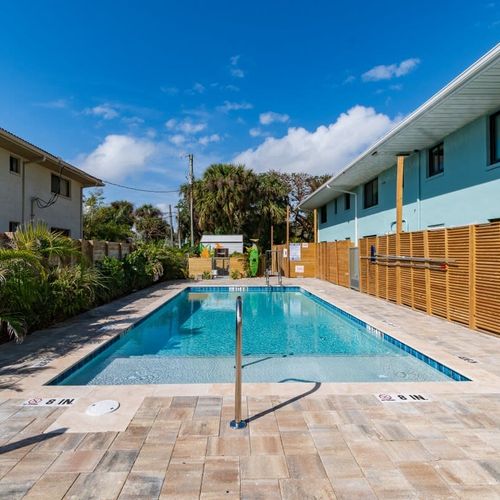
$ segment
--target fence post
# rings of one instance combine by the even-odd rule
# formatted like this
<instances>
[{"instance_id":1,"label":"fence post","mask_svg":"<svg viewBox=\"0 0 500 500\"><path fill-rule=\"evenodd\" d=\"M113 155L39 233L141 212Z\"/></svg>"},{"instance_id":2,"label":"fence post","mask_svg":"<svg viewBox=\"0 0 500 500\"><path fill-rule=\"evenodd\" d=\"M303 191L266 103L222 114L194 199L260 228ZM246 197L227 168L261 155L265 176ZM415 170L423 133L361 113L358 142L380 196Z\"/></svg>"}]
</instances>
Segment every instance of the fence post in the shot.
<instances>
[{"instance_id":1,"label":"fence post","mask_svg":"<svg viewBox=\"0 0 500 500\"><path fill-rule=\"evenodd\" d=\"M401 269L400 262L398 259L396 270L396 304L401 304L402 300L401 299L401 289L402 285L401 280ZM396 232L396 254L399 258L401 251L400 232Z\"/></svg>"},{"instance_id":2,"label":"fence post","mask_svg":"<svg viewBox=\"0 0 500 500\"><path fill-rule=\"evenodd\" d=\"M361 250L361 246L363 242L363 240L358 240L357 244L358 246L358 271L359 287L359 291L363 293L363 285L364 285L362 277L363 271L362 267Z\"/></svg>"},{"instance_id":3,"label":"fence post","mask_svg":"<svg viewBox=\"0 0 500 500\"><path fill-rule=\"evenodd\" d=\"M446 305L446 317L449 321L451 317L450 310L450 278L449 274L450 274L448 267L445 272L445 283ZM448 253L448 230L446 227L444 230L445 259L447 260L449 256Z\"/></svg>"},{"instance_id":4,"label":"fence post","mask_svg":"<svg viewBox=\"0 0 500 500\"><path fill-rule=\"evenodd\" d=\"M410 286L411 302L411 306L414 310L415 306L414 301L414 270L412 265L410 268L410 279L411 283ZM413 234L411 231L409 234L410 256L414 258L413 243Z\"/></svg>"},{"instance_id":5,"label":"fence post","mask_svg":"<svg viewBox=\"0 0 500 500\"><path fill-rule=\"evenodd\" d=\"M476 226L470 224L469 229L469 328L476 329L476 292L475 288L476 280Z\"/></svg>"},{"instance_id":6,"label":"fence post","mask_svg":"<svg viewBox=\"0 0 500 500\"><path fill-rule=\"evenodd\" d=\"M425 280L426 302L426 311L428 314L432 314L431 279L429 265L430 264L426 263L425 268ZM424 257L429 260L429 249L428 230L424 230L423 234L424 252Z\"/></svg>"},{"instance_id":7,"label":"fence post","mask_svg":"<svg viewBox=\"0 0 500 500\"><path fill-rule=\"evenodd\" d=\"M338 242L335 242L335 246L336 252L335 251L336 257L336 284L339 285L340 285L340 281L339 264L339 255L338 257L339 251L339 247Z\"/></svg>"}]
</instances>

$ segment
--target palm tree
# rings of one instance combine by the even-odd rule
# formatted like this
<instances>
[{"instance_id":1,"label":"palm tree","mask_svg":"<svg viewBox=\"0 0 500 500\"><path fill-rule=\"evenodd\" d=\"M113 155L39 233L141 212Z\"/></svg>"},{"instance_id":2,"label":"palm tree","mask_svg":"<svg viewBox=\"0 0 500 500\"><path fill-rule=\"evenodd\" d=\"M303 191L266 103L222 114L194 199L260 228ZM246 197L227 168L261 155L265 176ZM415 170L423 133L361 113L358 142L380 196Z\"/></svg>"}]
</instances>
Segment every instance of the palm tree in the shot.
<instances>
[{"instance_id":1,"label":"palm tree","mask_svg":"<svg viewBox=\"0 0 500 500\"><path fill-rule=\"evenodd\" d=\"M252 170L246 169L243 165L221 164L213 164L206 170L201 180L195 183L194 188L195 207L199 220L200 227L207 231L218 233L241 233L249 215L254 201L257 195L257 186L256 177Z\"/></svg>"},{"instance_id":2,"label":"palm tree","mask_svg":"<svg viewBox=\"0 0 500 500\"><path fill-rule=\"evenodd\" d=\"M78 251L73 240L59 232L52 232L45 223L38 221L24 225L17 229L13 236L11 243L11 247L15 250L29 252L34 256L40 258L43 264L48 265L51 258L56 257L63 258L77 255Z\"/></svg>"}]
</instances>

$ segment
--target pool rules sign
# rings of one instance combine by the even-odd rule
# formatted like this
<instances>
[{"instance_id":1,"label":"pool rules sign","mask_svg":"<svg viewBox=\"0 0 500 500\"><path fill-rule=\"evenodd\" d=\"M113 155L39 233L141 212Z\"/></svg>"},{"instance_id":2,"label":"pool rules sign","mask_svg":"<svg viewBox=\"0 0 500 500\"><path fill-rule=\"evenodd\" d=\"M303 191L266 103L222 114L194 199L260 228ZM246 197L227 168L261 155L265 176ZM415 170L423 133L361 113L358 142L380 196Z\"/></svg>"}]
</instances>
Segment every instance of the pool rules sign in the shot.
<instances>
[{"instance_id":1,"label":"pool rules sign","mask_svg":"<svg viewBox=\"0 0 500 500\"><path fill-rule=\"evenodd\" d=\"M22 406L31 406L44 407L48 406L53 407L63 407L72 406L77 400L77 398L32 398L22 403Z\"/></svg>"}]
</instances>

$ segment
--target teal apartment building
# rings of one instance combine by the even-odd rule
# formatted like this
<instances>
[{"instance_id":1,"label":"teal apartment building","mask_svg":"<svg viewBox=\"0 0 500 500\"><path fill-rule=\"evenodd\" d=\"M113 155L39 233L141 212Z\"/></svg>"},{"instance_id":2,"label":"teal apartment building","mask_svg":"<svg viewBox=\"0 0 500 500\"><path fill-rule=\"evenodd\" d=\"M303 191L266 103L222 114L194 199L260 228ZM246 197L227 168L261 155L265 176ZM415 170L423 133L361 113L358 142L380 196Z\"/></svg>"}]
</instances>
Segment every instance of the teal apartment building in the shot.
<instances>
[{"instance_id":1,"label":"teal apartment building","mask_svg":"<svg viewBox=\"0 0 500 500\"><path fill-rule=\"evenodd\" d=\"M500 220L500 44L498 44L362 154L305 199L300 206L305 210L317 210L318 230L317 241L355 240L367 236L389 234L398 231L397 217L398 193L401 204L400 230L411 231L490 222ZM400 162L400 178L396 164Z\"/></svg>"}]
</instances>

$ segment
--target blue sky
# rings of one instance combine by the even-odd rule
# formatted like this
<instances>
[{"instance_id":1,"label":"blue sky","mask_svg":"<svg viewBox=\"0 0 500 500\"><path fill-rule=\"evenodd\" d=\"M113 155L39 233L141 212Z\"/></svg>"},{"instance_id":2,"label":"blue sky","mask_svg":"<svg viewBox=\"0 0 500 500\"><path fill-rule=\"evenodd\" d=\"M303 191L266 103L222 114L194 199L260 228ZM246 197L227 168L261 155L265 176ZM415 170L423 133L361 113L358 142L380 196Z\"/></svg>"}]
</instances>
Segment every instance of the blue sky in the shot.
<instances>
[{"instance_id":1,"label":"blue sky","mask_svg":"<svg viewBox=\"0 0 500 500\"><path fill-rule=\"evenodd\" d=\"M5 128L104 179L146 189L174 190L186 179L187 153L194 153L196 175L214 161L242 161L259 172L269 168L332 174L493 46L500 40L500 2L486 1L355 2L309 1L169 1L113 2L21 1L2 3L3 21L0 33L0 126ZM107 186L105 193L109 200L127 198L137 203L152 202L163 207L176 201L176 195L142 194Z\"/></svg>"}]
</instances>

